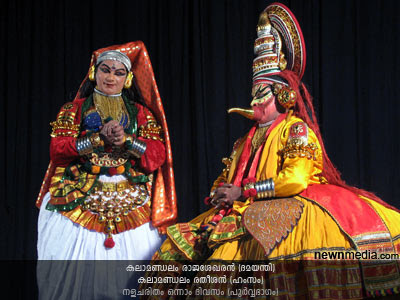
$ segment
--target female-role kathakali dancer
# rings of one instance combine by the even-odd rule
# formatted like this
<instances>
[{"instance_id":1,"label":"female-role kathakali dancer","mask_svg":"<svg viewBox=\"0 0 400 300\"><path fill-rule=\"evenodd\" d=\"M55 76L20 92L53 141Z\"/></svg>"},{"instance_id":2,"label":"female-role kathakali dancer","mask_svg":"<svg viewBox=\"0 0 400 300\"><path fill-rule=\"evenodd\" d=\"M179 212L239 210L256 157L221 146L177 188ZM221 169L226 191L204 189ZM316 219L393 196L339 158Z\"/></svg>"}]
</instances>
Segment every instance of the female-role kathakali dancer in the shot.
<instances>
[{"instance_id":1,"label":"female-role kathakali dancer","mask_svg":"<svg viewBox=\"0 0 400 300\"><path fill-rule=\"evenodd\" d=\"M175 191L170 142L166 120L147 50L141 41L99 49L93 53L89 72L82 84L74 101L63 105L52 125L50 152L51 161L37 201L40 212L38 223L38 260L141 260L150 259L162 242L161 233L165 233L165 228L173 224L177 216Z\"/></svg>"},{"instance_id":2,"label":"female-role kathakali dancer","mask_svg":"<svg viewBox=\"0 0 400 300\"><path fill-rule=\"evenodd\" d=\"M202 298L206 295L218 295L218 299L223 298L221 291L226 295L251 298L251 288L261 292L268 288L279 293L271 295L271 299L360 299L365 297L398 293L400 285L399 265L397 261L367 260L337 260L327 261L315 260L317 252L328 251L334 254L346 255L357 253L394 254L400 252L400 212L368 192L346 185L327 156L314 112L311 98L301 80L305 66L305 47L301 30L296 19L289 9L281 4L275 3L268 6L261 14L257 28L258 37L255 42L255 59L253 63L253 83L251 109L232 108L228 112L236 112L256 122L247 135L237 141L229 158L223 159L226 167L213 185L210 196L205 201L215 207L187 223L172 225L167 230L168 238L153 258L159 260L191 260L205 263L191 286L192 297ZM274 262L275 272L261 271L254 269L208 268L207 263L216 261L248 260ZM244 279L231 283L228 278L239 278ZM263 279L259 281L247 280L248 277ZM228 270L214 274L213 270Z\"/></svg>"}]
</instances>

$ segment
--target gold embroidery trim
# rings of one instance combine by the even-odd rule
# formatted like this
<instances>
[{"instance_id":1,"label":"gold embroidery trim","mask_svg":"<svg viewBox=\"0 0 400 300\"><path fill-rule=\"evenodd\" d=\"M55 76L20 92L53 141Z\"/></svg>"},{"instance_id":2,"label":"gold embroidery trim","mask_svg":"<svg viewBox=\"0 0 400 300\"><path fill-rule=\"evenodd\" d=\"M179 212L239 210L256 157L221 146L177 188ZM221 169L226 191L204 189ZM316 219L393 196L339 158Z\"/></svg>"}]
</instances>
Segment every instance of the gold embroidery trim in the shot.
<instances>
[{"instance_id":1,"label":"gold embroidery trim","mask_svg":"<svg viewBox=\"0 0 400 300\"><path fill-rule=\"evenodd\" d=\"M73 111L62 111L58 114L57 119L57 121L70 123L73 124L74 122L75 117L76 113ZM64 107L65 109L65 106Z\"/></svg>"},{"instance_id":2,"label":"gold embroidery trim","mask_svg":"<svg viewBox=\"0 0 400 300\"><path fill-rule=\"evenodd\" d=\"M266 133L270 126L265 126L267 127L261 127L257 128L252 139L251 145L252 143L251 152L252 154L256 152L261 145L265 142L266 138Z\"/></svg>"},{"instance_id":3,"label":"gold embroidery trim","mask_svg":"<svg viewBox=\"0 0 400 300\"><path fill-rule=\"evenodd\" d=\"M128 215L121 217L121 222L113 222L114 227L113 228L112 234L116 234L132 229L134 229L150 221L151 207L150 200L143 205L144 206L139 207L134 210L130 211ZM77 206L76 208L70 211L60 212L60 213L74 222L90 230L94 230L98 232L104 232L107 222L99 222L100 215L93 213L89 210L82 210L82 206Z\"/></svg>"},{"instance_id":4,"label":"gold embroidery trim","mask_svg":"<svg viewBox=\"0 0 400 300\"><path fill-rule=\"evenodd\" d=\"M300 144L295 142L294 143L290 142L280 151L280 155L282 155L284 159L287 158L293 158L298 157L316 160L316 154L315 156L316 151L318 148L316 144L315 143L311 143L307 145Z\"/></svg>"},{"instance_id":5,"label":"gold embroidery trim","mask_svg":"<svg viewBox=\"0 0 400 300\"><path fill-rule=\"evenodd\" d=\"M52 133L49 135L52 137L63 136L67 136L78 137L79 133L80 125L78 124L73 124L73 122L62 120L61 121L58 117L58 120L50 123L52 127Z\"/></svg>"},{"instance_id":6,"label":"gold embroidery trim","mask_svg":"<svg viewBox=\"0 0 400 300\"><path fill-rule=\"evenodd\" d=\"M93 165L101 167L117 167L123 165L128 161L129 155L127 152L118 151L118 149L112 149L116 151L111 152L113 153L107 153L107 152L96 154L98 153L91 153L91 155L89 158L90 161Z\"/></svg>"},{"instance_id":7,"label":"gold embroidery trim","mask_svg":"<svg viewBox=\"0 0 400 300\"><path fill-rule=\"evenodd\" d=\"M139 127L138 135L141 137L149 139L158 140L162 142L164 142L164 138L161 138L162 131L162 127L156 123L156 121L151 116L147 116L148 121L147 124L143 125Z\"/></svg>"}]
</instances>

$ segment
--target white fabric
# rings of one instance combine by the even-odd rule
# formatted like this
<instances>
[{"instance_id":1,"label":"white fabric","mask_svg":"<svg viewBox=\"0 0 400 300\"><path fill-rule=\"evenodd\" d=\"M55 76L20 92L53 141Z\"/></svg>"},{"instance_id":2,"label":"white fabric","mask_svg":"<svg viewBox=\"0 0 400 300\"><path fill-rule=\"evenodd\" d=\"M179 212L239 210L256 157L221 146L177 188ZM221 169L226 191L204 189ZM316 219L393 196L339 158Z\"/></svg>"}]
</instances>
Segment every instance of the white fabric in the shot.
<instances>
[{"instance_id":1,"label":"white fabric","mask_svg":"<svg viewBox=\"0 0 400 300\"><path fill-rule=\"evenodd\" d=\"M111 249L104 247L104 242L107 237L105 233L101 233L87 229L78 224L74 223L69 219L59 213L50 211L45 208L50 199L50 195L48 192L44 198L40 210L38 222L38 240L37 247L39 260L149 260L162 243L163 239L155 228L150 223L146 223L135 229L113 235L115 246Z\"/></svg>"},{"instance_id":2,"label":"white fabric","mask_svg":"<svg viewBox=\"0 0 400 300\"><path fill-rule=\"evenodd\" d=\"M146 223L135 229L112 235L116 245L110 249L103 246L107 234L89 230L73 222L59 213L46 210L46 206L51 197L48 192L44 198L40 210L38 222L38 239L37 248L38 252L37 279L40 300L78 300L97 299L101 300L126 299L123 295L124 289L138 289L138 277L144 276L144 272L126 272L127 265L147 264L164 239L150 223Z\"/></svg>"},{"instance_id":3,"label":"white fabric","mask_svg":"<svg viewBox=\"0 0 400 300\"><path fill-rule=\"evenodd\" d=\"M46 193L40 209L38 221L38 238L37 249L38 253L37 280L39 291L39 299L43 300L56 299L76 300L97 299L118 299L122 297L123 289L134 289L138 287L138 278L144 275L143 272L126 272L127 265L147 264L152 256L159 247L163 241L163 237L159 235L157 229L152 226L150 222L144 224L137 228L113 235L115 246L111 248L105 248L104 241L108 238L106 234L87 229L80 225L75 223L60 213L47 210L46 206L50 199L50 194ZM121 175L110 176L102 175L98 180L104 182L119 182L127 179Z\"/></svg>"}]
</instances>

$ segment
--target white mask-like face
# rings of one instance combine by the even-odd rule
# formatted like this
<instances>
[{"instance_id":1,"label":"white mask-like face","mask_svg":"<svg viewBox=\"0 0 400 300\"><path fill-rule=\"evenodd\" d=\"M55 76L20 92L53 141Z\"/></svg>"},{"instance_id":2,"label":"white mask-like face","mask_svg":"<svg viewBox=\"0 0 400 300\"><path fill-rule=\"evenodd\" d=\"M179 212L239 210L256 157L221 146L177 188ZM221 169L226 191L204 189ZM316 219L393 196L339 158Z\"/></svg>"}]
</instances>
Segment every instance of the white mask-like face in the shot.
<instances>
[{"instance_id":1,"label":"white mask-like face","mask_svg":"<svg viewBox=\"0 0 400 300\"><path fill-rule=\"evenodd\" d=\"M265 83L260 83L253 86L252 91L252 100L251 105L254 112L254 116L253 119L259 123L262 124L275 120L280 114L277 109L276 104L276 100L274 95L272 91L272 86Z\"/></svg>"},{"instance_id":2,"label":"white mask-like face","mask_svg":"<svg viewBox=\"0 0 400 300\"><path fill-rule=\"evenodd\" d=\"M112 95L120 93L122 91L127 76L127 72L125 66L121 62L114 60L106 60L101 62L97 69L96 75L96 79L97 89L102 92L108 95Z\"/></svg>"}]
</instances>

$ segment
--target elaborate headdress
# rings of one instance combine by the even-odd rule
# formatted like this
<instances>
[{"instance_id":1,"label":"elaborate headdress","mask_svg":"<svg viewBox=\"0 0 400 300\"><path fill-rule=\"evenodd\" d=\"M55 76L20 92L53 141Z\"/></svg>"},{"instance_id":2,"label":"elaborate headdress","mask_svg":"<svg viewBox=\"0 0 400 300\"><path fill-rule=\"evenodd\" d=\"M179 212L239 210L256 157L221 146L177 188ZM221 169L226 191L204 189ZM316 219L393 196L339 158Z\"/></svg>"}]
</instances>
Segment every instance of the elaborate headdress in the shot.
<instances>
[{"instance_id":1,"label":"elaborate headdress","mask_svg":"<svg viewBox=\"0 0 400 300\"><path fill-rule=\"evenodd\" d=\"M303 35L300 27L293 13L285 6L279 3L274 3L270 5L261 13L257 27L257 33L258 37L255 41L254 50L256 57L253 62L253 85L260 83L274 84L273 91L281 105L286 108L294 107L298 92L296 88L289 87L288 80L283 79L288 72L293 72L297 77L299 82L304 73L306 61L306 50Z\"/></svg>"},{"instance_id":2,"label":"elaborate headdress","mask_svg":"<svg viewBox=\"0 0 400 300\"><path fill-rule=\"evenodd\" d=\"M166 152L166 162L159 168L154 182L152 195L152 210L151 217L153 225L163 230L169 225L175 222L177 217L177 204L175 188L174 175L172 165L172 154L168 129L165 114L157 86L149 56L144 44L140 41L136 41L120 45L116 45L100 49L93 52L88 73L84 79L81 85L89 78L94 66L107 59L113 59L122 62L127 68L134 75L137 86L144 102L152 112L163 129ZM55 167L50 164L37 201L37 205L41 203L43 197L48 188L48 181L51 177ZM79 92L73 101L77 101L80 97Z\"/></svg>"},{"instance_id":3,"label":"elaborate headdress","mask_svg":"<svg viewBox=\"0 0 400 300\"><path fill-rule=\"evenodd\" d=\"M293 71L301 79L304 73L306 61L306 50L303 35L300 27L293 13L285 6L279 3L274 3L270 5L261 13L257 27L257 33L258 37L255 41L254 47L254 51L257 56L253 62L253 81L266 79L283 83L273 75L279 75L282 71L287 70Z\"/></svg>"},{"instance_id":4,"label":"elaborate headdress","mask_svg":"<svg viewBox=\"0 0 400 300\"><path fill-rule=\"evenodd\" d=\"M253 85L263 83L273 85L272 91L276 95L279 102L284 108L291 108L294 106L299 93L298 88L300 80L304 73L306 61L306 50L303 35L301 29L297 20L291 11L284 5L280 3L273 3L266 8L260 15L257 27L257 37L254 44L254 52L256 56L253 62ZM230 113L235 112L249 118L253 117L254 113L252 109L232 108L227 111ZM294 77L297 80L296 85L292 85Z\"/></svg>"}]
</instances>

